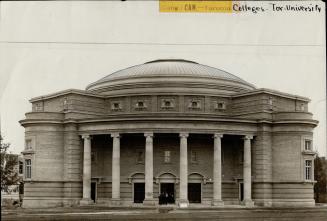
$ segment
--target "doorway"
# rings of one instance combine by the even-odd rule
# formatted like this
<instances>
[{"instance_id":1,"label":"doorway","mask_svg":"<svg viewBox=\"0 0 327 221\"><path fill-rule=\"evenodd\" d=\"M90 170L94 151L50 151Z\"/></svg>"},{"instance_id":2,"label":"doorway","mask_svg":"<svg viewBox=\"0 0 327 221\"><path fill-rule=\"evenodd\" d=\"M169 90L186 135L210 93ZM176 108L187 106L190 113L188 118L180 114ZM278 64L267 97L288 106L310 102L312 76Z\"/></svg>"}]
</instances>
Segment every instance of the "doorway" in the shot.
<instances>
[{"instance_id":1,"label":"doorway","mask_svg":"<svg viewBox=\"0 0 327 221\"><path fill-rule=\"evenodd\" d=\"M244 197L244 186L243 182L240 182L239 185L239 200L242 201L243 201Z\"/></svg>"},{"instance_id":2,"label":"doorway","mask_svg":"<svg viewBox=\"0 0 327 221\"><path fill-rule=\"evenodd\" d=\"M188 199L190 203L201 203L201 183L188 183Z\"/></svg>"},{"instance_id":3,"label":"doorway","mask_svg":"<svg viewBox=\"0 0 327 221\"><path fill-rule=\"evenodd\" d=\"M96 202L96 182L91 182L91 200L94 202Z\"/></svg>"},{"instance_id":4,"label":"doorway","mask_svg":"<svg viewBox=\"0 0 327 221\"><path fill-rule=\"evenodd\" d=\"M160 189L159 204L174 204L175 202L175 187L174 183L161 183L160 185Z\"/></svg>"},{"instance_id":5,"label":"doorway","mask_svg":"<svg viewBox=\"0 0 327 221\"><path fill-rule=\"evenodd\" d=\"M145 198L145 183L134 183L134 203L143 203L143 202Z\"/></svg>"}]
</instances>

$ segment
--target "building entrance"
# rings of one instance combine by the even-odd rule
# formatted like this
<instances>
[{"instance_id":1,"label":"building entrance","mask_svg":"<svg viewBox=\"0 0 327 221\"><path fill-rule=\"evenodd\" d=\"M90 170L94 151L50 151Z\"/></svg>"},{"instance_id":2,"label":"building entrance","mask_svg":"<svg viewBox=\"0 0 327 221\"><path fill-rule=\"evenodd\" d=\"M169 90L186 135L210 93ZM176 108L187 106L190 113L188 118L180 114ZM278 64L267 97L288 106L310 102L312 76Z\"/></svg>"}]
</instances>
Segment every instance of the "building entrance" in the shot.
<instances>
[{"instance_id":1,"label":"building entrance","mask_svg":"<svg viewBox=\"0 0 327 221\"><path fill-rule=\"evenodd\" d=\"M201 203L201 183L188 183L188 199L190 203Z\"/></svg>"},{"instance_id":2,"label":"building entrance","mask_svg":"<svg viewBox=\"0 0 327 221\"><path fill-rule=\"evenodd\" d=\"M94 203L96 200L96 183L95 182L91 182L91 198Z\"/></svg>"},{"instance_id":3,"label":"building entrance","mask_svg":"<svg viewBox=\"0 0 327 221\"><path fill-rule=\"evenodd\" d=\"M145 183L134 183L134 203L143 203L143 202L145 198Z\"/></svg>"},{"instance_id":4,"label":"building entrance","mask_svg":"<svg viewBox=\"0 0 327 221\"><path fill-rule=\"evenodd\" d=\"M244 197L244 185L242 181L240 184L239 182L239 200L242 201L243 201Z\"/></svg>"},{"instance_id":5,"label":"building entrance","mask_svg":"<svg viewBox=\"0 0 327 221\"><path fill-rule=\"evenodd\" d=\"M160 187L159 204L174 204L175 202L175 188L174 183L162 183L161 182Z\"/></svg>"}]
</instances>

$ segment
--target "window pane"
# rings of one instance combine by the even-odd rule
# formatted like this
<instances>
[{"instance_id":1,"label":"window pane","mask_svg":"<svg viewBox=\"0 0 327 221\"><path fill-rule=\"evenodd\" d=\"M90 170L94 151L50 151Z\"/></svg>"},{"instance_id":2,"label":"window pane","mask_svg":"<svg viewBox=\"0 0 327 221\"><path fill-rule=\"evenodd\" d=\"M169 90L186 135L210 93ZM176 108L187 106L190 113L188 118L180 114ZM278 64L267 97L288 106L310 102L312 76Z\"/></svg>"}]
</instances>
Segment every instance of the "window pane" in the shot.
<instances>
[{"instance_id":1,"label":"window pane","mask_svg":"<svg viewBox=\"0 0 327 221\"><path fill-rule=\"evenodd\" d=\"M31 140L26 140L26 149L32 149L32 144Z\"/></svg>"},{"instance_id":2,"label":"window pane","mask_svg":"<svg viewBox=\"0 0 327 221\"><path fill-rule=\"evenodd\" d=\"M305 150L311 150L311 141L310 140L306 140L305 143Z\"/></svg>"},{"instance_id":3,"label":"window pane","mask_svg":"<svg viewBox=\"0 0 327 221\"><path fill-rule=\"evenodd\" d=\"M197 155L196 151L191 151L191 160L192 162L196 162L197 160Z\"/></svg>"},{"instance_id":4,"label":"window pane","mask_svg":"<svg viewBox=\"0 0 327 221\"><path fill-rule=\"evenodd\" d=\"M20 161L19 164L19 174L23 174L23 162Z\"/></svg>"},{"instance_id":5,"label":"window pane","mask_svg":"<svg viewBox=\"0 0 327 221\"><path fill-rule=\"evenodd\" d=\"M310 160L305 160L305 179L307 180L311 180L312 178L312 173L311 175L312 167L312 161Z\"/></svg>"},{"instance_id":6,"label":"window pane","mask_svg":"<svg viewBox=\"0 0 327 221\"><path fill-rule=\"evenodd\" d=\"M170 151L164 151L164 161L165 163L169 163L170 161Z\"/></svg>"},{"instance_id":7,"label":"window pane","mask_svg":"<svg viewBox=\"0 0 327 221\"><path fill-rule=\"evenodd\" d=\"M31 160L29 159L27 160L25 160L25 173L26 171L25 177L27 178L31 178Z\"/></svg>"}]
</instances>

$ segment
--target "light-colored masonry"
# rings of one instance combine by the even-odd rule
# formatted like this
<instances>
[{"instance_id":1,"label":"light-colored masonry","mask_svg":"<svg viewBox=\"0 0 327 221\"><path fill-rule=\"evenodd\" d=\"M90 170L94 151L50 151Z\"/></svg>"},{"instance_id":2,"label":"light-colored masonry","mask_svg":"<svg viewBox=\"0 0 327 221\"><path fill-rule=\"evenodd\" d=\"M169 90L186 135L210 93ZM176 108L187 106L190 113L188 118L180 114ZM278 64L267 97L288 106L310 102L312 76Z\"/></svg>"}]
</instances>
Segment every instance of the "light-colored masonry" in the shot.
<instances>
[{"instance_id":1,"label":"light-colored masonry","mask_svg":"<svg viewBox=\"0 0 327 221\"><path fill-rule=\"evenodd\" d=\"M317 123L308 111L309 99L268 89L257 89L252 85L237 77L221 70L184 60L158 60L118 71L88 86L86 90L68 90L31 99L32 112L26 113L26 118L20 122L25 128L25 185L23 207L34 207L68 206L90 204L132 206L156 206L163 201L158 199L160 195L169 194L169 203L182 207L201 205L217 207L226 205L263 206L275 206L314 205L313 192L313 159L315 154L312 150L312 132Z\"/></svg>"}]
</instances>

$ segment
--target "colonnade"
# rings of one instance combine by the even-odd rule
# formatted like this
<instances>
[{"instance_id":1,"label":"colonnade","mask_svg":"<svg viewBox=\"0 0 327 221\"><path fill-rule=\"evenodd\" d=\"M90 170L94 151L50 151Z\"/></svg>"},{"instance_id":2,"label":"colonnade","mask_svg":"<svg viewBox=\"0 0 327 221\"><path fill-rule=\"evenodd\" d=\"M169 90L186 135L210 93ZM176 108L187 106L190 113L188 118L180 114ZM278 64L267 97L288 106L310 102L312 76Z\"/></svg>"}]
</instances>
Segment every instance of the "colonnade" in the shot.
<instances>
[{"instance_id":1,"label":"colonnade","mask_svg":"<svg viewBox=\"0 0 327 221\"><path fill-rule=\"evenodd\" d=\"M213 154L213 195L212 206L220 206L224 205L222 198L222 173L221 140L223 137L223 133L215 133L213 137L214 141ZM188 207L188 156L187 151L188 146L187 141L189 134L185 132L181 132L179 135L180 139L180 154L179 195L178 202L180 207ZM153 196L153 132L144 132L145 140L145 196L144 205L156 205L157 201ZM120 199L120 133L112 133L111 136L113 140L112 165L112 201L119 203ZM91 202L91 141L91 135L83 135L84 145L83 170L83 199L81 200L81 204L86 204ZM251 142L252 136L244 136L244 153L243 172L244 194L243 204L247 206L252 206L253 202L251 196Z\"/></svg>"}]
</instances>

